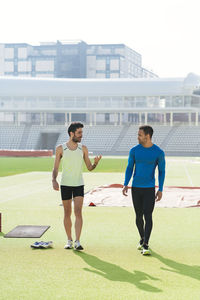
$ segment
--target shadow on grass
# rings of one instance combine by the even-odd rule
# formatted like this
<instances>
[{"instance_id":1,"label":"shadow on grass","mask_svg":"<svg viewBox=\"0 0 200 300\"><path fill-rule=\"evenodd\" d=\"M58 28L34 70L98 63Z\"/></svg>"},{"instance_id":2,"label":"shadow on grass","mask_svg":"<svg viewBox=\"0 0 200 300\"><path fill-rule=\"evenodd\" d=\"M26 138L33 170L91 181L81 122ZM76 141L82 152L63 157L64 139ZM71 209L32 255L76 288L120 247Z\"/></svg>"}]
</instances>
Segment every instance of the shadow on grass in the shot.
<instances>
[{"instance_id":1,"label":"shadow on grass","mask_svg":"<svg viewBox=\"0 0 200 300\"><path fill-rule=\"evenodd\" d=\"M2 232L0 232L0 238L2 235L2 238L5 234Z\"/></svg>"},{"instance_id":2,"label":"shadow on grass","mask_svg":"<svg viewBox=\"0 0 200 300\"><path fill-rule=\"evenodd\" d=\"M93 273L101 276L107 279L112 281L127 282L134 285L138 288L142 290L155 293L161 292L163 291L147 283L142 282L142 281L147 280L161 280L159 279L151 276L146 273L139 271L135 271L132 273L122 268L117 265L104 261L92 255L82 252L74 251L74 255L75 254L80 257L90 266L95 269L95 270L87 268L83 268L85 271Z\"/></svg>"},{"instance_id":3,"label":"shadow on grass","mask_svg":"<svg viewBox=\"0 0 200 300\"><path fill-rule=\"evenodd\" d=\"M162 270L164 270L176 273L181 275L190 277L194 279L200 280L200 266L195 265L193 266L188 265L176 262L176 261L166 258L163 257L159 254L153 251L152 250L152 255L156 258L161 262L167 266L171 268L172 269L161 267Z\"/></svg>"}]
</instances>

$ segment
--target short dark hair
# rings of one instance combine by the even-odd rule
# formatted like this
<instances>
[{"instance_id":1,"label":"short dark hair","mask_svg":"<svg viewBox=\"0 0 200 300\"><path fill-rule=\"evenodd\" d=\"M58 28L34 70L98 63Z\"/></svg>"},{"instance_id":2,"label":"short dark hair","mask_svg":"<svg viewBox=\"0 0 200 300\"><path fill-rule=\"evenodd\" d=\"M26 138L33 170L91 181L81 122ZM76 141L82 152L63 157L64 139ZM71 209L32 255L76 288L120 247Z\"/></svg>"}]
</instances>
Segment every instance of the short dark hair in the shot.
<instances>
[{"instance_id":1,"label":"short dark hair","mask_svg":"<svg viewBox=\"0 0 200 300\"><path fill-rule=\"evenodd\" d=\"M151 139L153 135L153 128L151 126L147 125L142 125L144 126L140 126L139 129L139 130L143 130L145 135L148 135L149 133Z\"/></svg>"},{"instance_id":2,"label":"short dark hair","mask_svg":"<svg viewBox=\"0 0 200 300\"><path fill-rule=\"evenodd\" d=\"M80 122L73 122L73 124L72 122L68 128L68 133L70 137L70 132L76 133L75 132L76 130L80 128L83 128L85 126Z\"/></svg>"}]
</instances>

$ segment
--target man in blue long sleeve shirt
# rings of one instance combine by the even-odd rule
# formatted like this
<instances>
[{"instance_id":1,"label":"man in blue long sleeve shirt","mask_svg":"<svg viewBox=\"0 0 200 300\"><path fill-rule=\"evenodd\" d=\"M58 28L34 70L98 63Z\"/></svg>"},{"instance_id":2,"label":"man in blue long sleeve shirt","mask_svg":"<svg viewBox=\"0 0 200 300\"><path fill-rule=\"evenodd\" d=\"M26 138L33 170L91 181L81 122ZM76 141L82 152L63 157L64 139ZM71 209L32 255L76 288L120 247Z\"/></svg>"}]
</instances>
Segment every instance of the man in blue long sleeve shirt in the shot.
<instances>
[{"instance_id":1,"label":"man in blue long sleeve shirt","mask_svg":"<svg viewBox=\"0 0 200 300\"><path fill-rule=\"evenodd\" d=\"M149 255L150 252L148 244L152 228L152 215L155 204L155 201L161 201L165 174L165 157L164 153L157 145L153 144L151 140L153 133L153 128L147 125L139 127L138 136L138 140L139 144L131 149L129 153L128 165L127 165L123 190L123 194L127 197L128 184L132 176L134 170L132 185L132 200L136 215L136 223L140 236L140 242L138 246L138 250L142 250L142 255ZM158 173L159 189L155 195L155 170L158 165Z\"/></svg>"}]
</instances>

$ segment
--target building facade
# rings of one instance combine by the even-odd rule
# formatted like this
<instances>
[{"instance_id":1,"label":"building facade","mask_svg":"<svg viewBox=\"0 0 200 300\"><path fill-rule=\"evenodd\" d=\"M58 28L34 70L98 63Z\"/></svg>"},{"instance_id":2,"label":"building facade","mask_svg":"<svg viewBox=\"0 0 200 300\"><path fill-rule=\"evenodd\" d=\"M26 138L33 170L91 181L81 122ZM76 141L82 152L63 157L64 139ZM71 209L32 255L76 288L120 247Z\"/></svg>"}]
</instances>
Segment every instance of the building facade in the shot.
<instances>
[{"instance_id":1,"label":"building facade","mask_svg":"<svg viewBox=\"0 0 200 300\"><path fill-rule=\"evenodd\" d=\"M38 46L35 46L23 43L7 44L0 44L0 76L30 77L63 78L147 78L158 77L152 72L147 70L142 67L142 58L140 54L123 44L111 44L89 45L82 41L56 41L58 42L42 43Z\"/></svg>"}]
</instances>

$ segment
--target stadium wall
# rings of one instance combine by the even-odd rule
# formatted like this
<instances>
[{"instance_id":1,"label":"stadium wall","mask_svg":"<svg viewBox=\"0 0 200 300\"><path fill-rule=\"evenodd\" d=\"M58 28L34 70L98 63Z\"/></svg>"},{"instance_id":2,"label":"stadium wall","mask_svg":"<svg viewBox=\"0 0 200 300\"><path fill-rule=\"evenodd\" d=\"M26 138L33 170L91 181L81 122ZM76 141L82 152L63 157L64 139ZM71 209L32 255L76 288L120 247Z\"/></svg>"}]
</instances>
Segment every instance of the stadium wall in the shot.
<instances>
[{"instance_id":1,"label":"stadium wall","mask_svg":"<svg viewBox=\"0 0 200 300\"><path fill-rule=\"evenodd\" d=\"M0 156L13 157L37 157L52 156L53 154L53 150L0 150Z\"/></svg>"}]
</instances>

